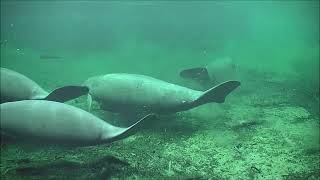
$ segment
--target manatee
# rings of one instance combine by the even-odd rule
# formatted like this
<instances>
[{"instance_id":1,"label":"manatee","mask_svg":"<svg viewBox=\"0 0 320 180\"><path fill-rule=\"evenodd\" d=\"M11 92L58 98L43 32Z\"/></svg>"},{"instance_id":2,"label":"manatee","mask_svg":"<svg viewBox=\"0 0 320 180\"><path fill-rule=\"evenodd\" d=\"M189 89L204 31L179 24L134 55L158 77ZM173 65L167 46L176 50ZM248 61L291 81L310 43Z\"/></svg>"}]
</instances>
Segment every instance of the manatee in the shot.
<instances>
[{"instance_id":1,"label":"manatee","mask_svg":"<svg viewBox=\"0 0 320 180\"><path fill-rule=\"evenodd\" d=\"M87 94L89 90L86 86L66 86L56 89L50 93L46 91L35 82L29 78L19 73L9 69L1 68L0 74L1 80L1 103L14 101L35 99L40 100L40 99L61 102L63 102L79 97L79 96Z\"/></svg>"},{"instance_id":2,"label":"manatee","mask_svg":"<svg viewBox=\"0 0 320 180\"><path fill-rule=\"evenodd\" d=\"M162 114L173 113L190 109L210 102L223 103L227 95L240 85L240 82L236 81L227 81L209 89L209 90L203 92L191 89L143 75L119 73L110 74L92 77L85 81L84 85L89 87L89 108L91 103L92 98L101 104L102 109L113 112L121 113L130 111L135 113L135 112L158 113Z\"/></svg>"},{"instance_id":3,"label":"manatee","mask_svg":"<svg viewBox=\"0 0 320 180\"><path fill-rule=\"evenodd\" d=\"M73 106L59 102L36 100L25 100L21 101L11 102L4 103L0 105L1 115L0 121L1 123L1 131L7 135L26 140L33 143L46 142L56 144L64 144L81 146L94 145L111 142L125 138L135 133L139 127L141 127L142 122L146 121L155 117L155 115L148 115L132 125L126 128L117 127L108 123L88 112Z\"/></svg>"},{"instance_id":4,"label":"manatee","mask_svg":"<svg viewBox=\"0 0 320 180\"><path fill-rule=\"evenodd\" d=\"M182 70L180 73L180 77L181 77L185 79L189 79L194 80L204 86L210 86L218 84L232 79L233 81L236 77L236 66L232 59L228 57L224 57L226 58L220 58L216 59L210 63L205 67L198 67Z\"/></svg>"}]
</instances>

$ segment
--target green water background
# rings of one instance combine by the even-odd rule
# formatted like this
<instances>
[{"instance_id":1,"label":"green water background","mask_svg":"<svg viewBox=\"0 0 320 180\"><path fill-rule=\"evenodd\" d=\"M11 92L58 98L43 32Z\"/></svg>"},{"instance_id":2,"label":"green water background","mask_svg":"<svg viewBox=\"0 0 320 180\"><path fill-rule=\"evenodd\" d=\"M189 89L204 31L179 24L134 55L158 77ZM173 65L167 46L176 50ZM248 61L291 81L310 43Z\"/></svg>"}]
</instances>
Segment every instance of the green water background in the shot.
<instances>
[{"instance_id":1,"label":"green water background","mask_svg":"<svg viewBox=\"0 0 320 180\"><path fill-rule=\"evenodd\" d=\"M319 1L199 1L172 1L141 1L83 2L61 1L57 2L41 1L1 1L1 41L8 40L6 46L2 47L1 60L1 66L11 68L25 74L47 88L51 88L68 83L81 83L90 76L114 72L140 73L149 75L173 82L180 82L178 72L182 69L197 66L203 66L218 57L229 56L240 66L259 71L274 72L280 74L298 74L302 81L310 83L315 87L319 87ZM39 55L50 55L63 56L62 60L40 60Z\"/></svg>"}]
</instances>

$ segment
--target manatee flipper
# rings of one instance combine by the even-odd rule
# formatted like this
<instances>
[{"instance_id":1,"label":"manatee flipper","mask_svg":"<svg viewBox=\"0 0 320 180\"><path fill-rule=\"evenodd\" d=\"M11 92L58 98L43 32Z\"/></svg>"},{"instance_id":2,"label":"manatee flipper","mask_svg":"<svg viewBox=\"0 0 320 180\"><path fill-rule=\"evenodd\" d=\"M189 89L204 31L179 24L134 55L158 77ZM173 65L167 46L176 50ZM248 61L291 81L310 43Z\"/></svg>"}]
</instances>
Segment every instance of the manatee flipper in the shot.
<instances>
[{"instance_id":1,"label":"manatee flipper","mask_svg":"<svg viewBox=\"0 0 320 180\"><path fill-rule=\"evenodd\" d=\"M113 138L107 140L111 142L118 140L123 139L132 135L136 133L144 124L144 122L146 122L152 119L156 119L156 115L154 114L148 114L132 125L126 128L119 128L118 132L115 134Z\"/></svg>"},{"instance_id":2,"label":"manatee flipper","mask_svg":"<svg viewBox=\"0 0 320 180\"><path fill-rule=\"evenodd\" d=\"M240 86L240 82L238 81L226 81L206 91L198 98L193 102L196 106L211 102L222 103L225 101L226 96L239 86Z\"/></svg>"},{"instance_id":3,"label":"manatee flipper","mask_svg":"<svg viewBox=\"0 0 320 180\"><path fill-rule=\"evenodd\" d=\"M89 88L85 86L65 86L58 88L53 91L46 97L42 100L46 100L60 102L65 102L76 98L86 94L89 92Z\"/></svg>"},{"instance_id":4,"label":"manatee flipper","mask_svg":"<svg viewBox=\"0 0 320 180\"><path fill-rule=\"evenodd\" d=\"M208 72L206 68L201 67L197 67L197 68L186 69L181 71L180 73L180 77L184 78L185 79L191 79L201 81L210 81L209 73Z\"/></svg>"},{"instance_id":5,"label":"manatee flipper","mask_svg":"<svg viewBox=\"0 0 320 180\"><path fill-rule=\"evenodd\" d=\"M92 102L92 97L89 93L87 96L87 100L88 112L91 112Z\"/></svg>"}]
</instances>

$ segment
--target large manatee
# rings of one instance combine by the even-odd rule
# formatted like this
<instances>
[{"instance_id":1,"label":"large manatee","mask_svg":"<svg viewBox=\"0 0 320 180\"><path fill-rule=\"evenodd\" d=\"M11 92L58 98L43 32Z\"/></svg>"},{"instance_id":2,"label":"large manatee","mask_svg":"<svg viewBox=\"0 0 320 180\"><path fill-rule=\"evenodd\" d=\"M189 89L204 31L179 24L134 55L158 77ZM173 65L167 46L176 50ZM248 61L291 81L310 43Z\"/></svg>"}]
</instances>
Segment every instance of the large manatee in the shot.
<instances>
[{"instance_id":1,"label":"large manatee","mask_svg":"<svg viewBox=\"0 0 320 180\"><path fill-rule=\"evenodd\" d=\"M1 103L22 100L39 99L55 101L60 102L64 102L76 98L80 96L88 93L88 88L84 86L66 86L56 89L50 93L46 91L34 81L24 75L9 69L1 67L0 73L1 81Z\"/></svg>"},{"instance_id":2,"label":"large manatee","mask_svg":"<svg viewBox=\"0 0 320 180\"><path fill-rule=\"evenodd\" d=\"M103 109L113 112L126 112L130 111L135 112L171 113L188 110L194 107L211 102L222 103L224 102L227 95L240 85L240 82L236 81L228 81L220 84L204 92L194 90L184 87L147 76L134 74L116 73L118 74L110 74L93 77L88 79L84 84L89 87L89 95L95 100L101 103Z\"/></svg>"},{"instance_id":3,"label":"large manatee","mask_svg":"<svg viewBox=\"0 0 320 180\"><path fill-rule=\"evenodd\" d=\"M1 123L1 132L7 135L19 138L22 138L32 142L45 142L59 144L65 144L82 146L99 144L112 142L129 136L134 134L143 121L154 118L154 115L149 115L141 119L129 127L125 128L118 127L111 125L88 112L70 105L62 103L50 101L32 100L23 100L25 101L8 102L0 105L1 115L0 121Z\"/></svg>"}]
</instances>

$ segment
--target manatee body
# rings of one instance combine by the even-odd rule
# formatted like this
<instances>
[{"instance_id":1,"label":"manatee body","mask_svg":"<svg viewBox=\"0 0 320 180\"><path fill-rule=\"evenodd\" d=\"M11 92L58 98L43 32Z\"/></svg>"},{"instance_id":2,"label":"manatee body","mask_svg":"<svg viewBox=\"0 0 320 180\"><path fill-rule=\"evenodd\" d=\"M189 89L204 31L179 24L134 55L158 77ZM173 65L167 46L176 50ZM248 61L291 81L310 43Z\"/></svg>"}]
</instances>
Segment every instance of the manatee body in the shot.
<instances>
[{"instance_id":1,"label":"manatee body","mask_svg":"<svg viewBox=\"0 0 320 180\"><path fill-rule=\"evenodd\" d=\"M221 103L225 101L225 97L237 87L241 84L237 81L229 81L218 85L204 92L194 90L157 79L148 76L133 74L118 73L116 74L109 74L90 78L83 84L89 87L89 94L95 100L101 103L103 109L113 112L124 112L131 111L136 112L171 113L187 110L206 103L213 102Z\"/></svg>"},{"instance_id":2,"label":"manatee body","mask_svg":"<svg viewBox=\"0 0 320 180\"><path fill-rule=\"evenodd\" d=\"M23 100L25 101L8 102L0 105L1 115L1 131L8 135L29 140L35 142L41 141L59 143L65 144L65 143L85 146L86 145L92 145L110 142L124 138L135 133L142 121L152 118L154 115L149 115L143 118L128 128L123 128L114 126L83 110L70 105L52 101L30 100Z\"/></svg>"},{"instance_id":3,"label":"manatee body","mask_svg":"<svg viewBox=\"0 0 320 180\"><path fill-rule=\"evenodd\" d=\"M216 59L204 67L198 67L194 68L186 69L180 72L180 77L184 78L185 79L191 79L196 81L202 85L205 86L210 86L218 84L226 81L231 80L237 79L236 68L236 66L232 59L228 57L223 57L225 58L220 58Z\"/></svg>"},{"instance_id":4,"label":"manatee body","mask_svg":"<svg viewBox=\"0 0 320 180\"><path fill-rule=\"evenodd\" d=\"M236 75L236 66L232 59L228 57L226 57L224 58L216 59L216 60L210 63L206 66L206 68L208 71L209 76L212 81L214 81L215 84L221 83L226 81L229 80L233 79L233 80L237 78Z\"/></svg>"},{"instance_id":5,"label":"manatee body","mask_svg":"<svg viewBox=\"0 0 320 180\"><path fill-rule=\"evenodd\" d=\"M60 102L64 102L75 98L88 93L88 88L83 86L66 86L59 88L55 90L50 93L46 91L35 82L29 78L19 73L9 69L5 68L1 68L0 72L1 84L0 89L1 87L1 103L14 101L34 99L40 99L56 101Z\"/></svg>"}]
</instances>

